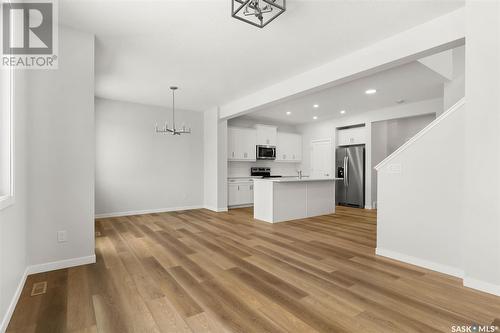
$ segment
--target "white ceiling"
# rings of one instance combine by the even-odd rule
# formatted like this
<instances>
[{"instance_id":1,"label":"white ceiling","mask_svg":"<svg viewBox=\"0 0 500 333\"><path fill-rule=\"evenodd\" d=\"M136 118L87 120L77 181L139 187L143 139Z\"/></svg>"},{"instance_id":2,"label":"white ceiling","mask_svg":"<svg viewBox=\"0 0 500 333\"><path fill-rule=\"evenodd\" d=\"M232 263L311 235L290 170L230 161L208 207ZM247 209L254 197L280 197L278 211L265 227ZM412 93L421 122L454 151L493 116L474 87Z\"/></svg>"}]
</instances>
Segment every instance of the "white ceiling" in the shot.
<instances>
[{"instance_id":1,"label":"white ceiling","mask_svg":"<svg viewBox=\"0 0 500 333\"><path fill-rule=\"evenodd\" d=\"M177 101L180 109L203 110L216 105L220 105L341 56L456 9L463 5L463 1L445 0L421 1L417 0L357 1L299 1L289 0L284 14L262 30L236 20L230 17L230 0L178 1L60 0L59 10L62 24L96 34L96 95L100 97L157 105L171 105L169 85L180 85Z\"/></svg>"},{"instance_id":2,"label":"white ceiling","mask_svg":"<svg viewBox=\"0 0 500 333\"><path fill-rule=\"evenodd\" d=\"M443 85L445 78L419 62L412 62L407 64L397 67L369 76L291 100L247 114L243 118L266 121L270 121L291 124L300 124L334 118L348 117L368 111L397 105L397 101L403 99L405 103L410 103L435 98L443 97ZM365 94L366 89L377 89L376 93L372 95ZM346 114L341 114L340 110L345 110ZM314 108L315 103L320 107ZM292 113L287 116L287 111ZM318 119L314 120L315 115Z\"/></svg>"}]
</instances>

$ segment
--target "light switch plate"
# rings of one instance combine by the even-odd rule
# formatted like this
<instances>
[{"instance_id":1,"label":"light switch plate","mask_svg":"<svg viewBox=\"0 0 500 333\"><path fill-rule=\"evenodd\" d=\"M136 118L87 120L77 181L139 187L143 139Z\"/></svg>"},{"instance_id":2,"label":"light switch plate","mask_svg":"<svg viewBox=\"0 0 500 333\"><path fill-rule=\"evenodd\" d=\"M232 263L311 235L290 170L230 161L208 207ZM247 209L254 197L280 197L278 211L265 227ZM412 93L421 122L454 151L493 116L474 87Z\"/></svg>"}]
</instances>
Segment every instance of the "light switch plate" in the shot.
<instances>
[{"instance_id":1,"label":"light switch plate","mask_svg":"<svg viewBox=\"0 0 500 333\"><path fill-rule=\"evenodd\" d=\"M67 242L67 231L58 231L57 234L57 238L58 242L62 243L63 242Z\"/></svg>"}]
</instances>

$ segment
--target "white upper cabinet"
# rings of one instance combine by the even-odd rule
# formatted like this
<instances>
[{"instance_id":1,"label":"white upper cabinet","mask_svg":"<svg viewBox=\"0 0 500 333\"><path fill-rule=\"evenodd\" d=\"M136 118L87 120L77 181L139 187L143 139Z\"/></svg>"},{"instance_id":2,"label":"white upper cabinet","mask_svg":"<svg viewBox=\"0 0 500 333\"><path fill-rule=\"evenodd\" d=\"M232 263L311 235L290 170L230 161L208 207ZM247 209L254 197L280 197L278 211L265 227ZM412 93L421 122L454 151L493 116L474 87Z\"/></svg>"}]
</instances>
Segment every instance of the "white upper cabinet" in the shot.
<instances>
[{"instance_id":1,"label":"white upper cabinet","mask_svg":"<svg viewBox=\"0 0 500 333\"><path fill-rule=\"evenodd\" d=\"M255 125L255 128L257 132L257 140L256 145L263 145L276 146L277 144L277 127L268 125L262 125L258 124L260 125Z\"/></svg>"},{"instance_id":2,"label":"white upper cabinet","mask_svg":"<svg viewBox=\"0 0 500 333\"><path fill-rule=\"evenodd\" d=\"M300 162L302 159L302 138L300 135L291 133L277 132L276 160L279 161Z\"/></svg>"},{"instance_id":3,"label":"white upper cabinet","mask_svg":"<svg viewBox=\"0 0 500 333\"><path fill-rule=\"evenodd\" d=\"M364 126L360 127L357 127L337 130L337 146L344 146L351 145L366 144L366 130Z\"/></svg>"},{"instance_id":4,"label":"white upper cabinet","mask_svg":"<svg viewBox=\"0 0 500 333\"><path fill-rule=\"evenodd\" d=\"M228 136L227 140L228 146L228 160L239 161L256 161L256 130L249 128L228 127Z\"/></svg>"},{"instance_id":5,"label":"white upper cabinet","mask_svg":"<svg viewBox=\"0 0 500 333\"><path fill-rule=\"evenodd\" d=\"M256 145L265 145L276 146L276 161L295 162L300 162L302 159L302 139L301 135L291 133L277 132L275 126L260 125L256 125L256 129L250 128L228 127L227 147L228 149L227 156L229 161L256 161Z\"/></svg>"}]
</instances>

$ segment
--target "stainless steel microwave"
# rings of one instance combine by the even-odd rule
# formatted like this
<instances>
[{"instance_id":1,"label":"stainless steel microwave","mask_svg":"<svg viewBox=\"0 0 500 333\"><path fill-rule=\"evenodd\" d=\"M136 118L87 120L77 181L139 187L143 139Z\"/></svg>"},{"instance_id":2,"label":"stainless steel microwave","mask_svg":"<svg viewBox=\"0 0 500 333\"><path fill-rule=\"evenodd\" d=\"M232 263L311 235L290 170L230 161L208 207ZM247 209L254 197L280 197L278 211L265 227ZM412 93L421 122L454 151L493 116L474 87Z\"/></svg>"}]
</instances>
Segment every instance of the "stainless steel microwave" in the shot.
<instances>
[{"instance_id":1,"label":"stainless steel microwave","mask_svg":"<svg viewBox=\"0 0 500 333\"><path fill-rule=\"evenodd\" d=\"M256 156L257 160L275 160L276 158L276 148L275 146L257 145L256 148Z\"/></svg>"}]
</instances>

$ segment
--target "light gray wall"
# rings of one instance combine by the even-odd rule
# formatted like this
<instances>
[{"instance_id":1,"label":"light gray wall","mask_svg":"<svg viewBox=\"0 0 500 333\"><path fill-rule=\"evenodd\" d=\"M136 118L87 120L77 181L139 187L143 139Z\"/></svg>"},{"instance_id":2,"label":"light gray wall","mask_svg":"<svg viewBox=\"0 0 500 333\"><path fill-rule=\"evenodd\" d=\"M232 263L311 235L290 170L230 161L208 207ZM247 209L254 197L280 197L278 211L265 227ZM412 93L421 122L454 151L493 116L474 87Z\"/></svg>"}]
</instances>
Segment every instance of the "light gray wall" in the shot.
<instances>
[{"instance_id":1,"label":"light gray wall","mask_svg":"<svg viewBox=\"0 0 500 333\"><path fill-rule=\"evenodd\" d=\"M395 151L412 137L435 119L435 113L426 115L382 121L372 123L372 165L375 166ZM377 202L377 176L372 177L372 201Z\"/></svg>"},{"instance_id":2,"label":"light gray wall","mask_svg":"<svg viewBox=\"0 0 500 333\"><path fill-rule=\"evenodd\" d=\"M27 197L26 168L26 107L25 103L26 99L26 85L25 76L26 72L22 71L18 71L15 75L15 125L14 129L15 139L15 153L14 157L15 163L14 173L15 177L15 200L14 204L0 211L0 319L2 322L0 328L0 332L4 330L8 323L8 309L12 310L16 303L13 303L15 294L20 285L27 266L27 223L26 212L28 208Z\"/></svg>"},{"instance_id":3,"label":"light gray wall","mask_svg":"<svg viewBox=\"0 0 500 333\"><path fill-rule=\"evenodd\" d=\"M388 150L387 140L388 132L388 121L380 121L372 123L372 131L371 135L372 145L372 153L371 157L372 161L372 166L376 166L380 162L389 155ZM372 182L371 191L372 199L376 207L377 197L377 188L378 180L377 173L375 170L372 178Z\"/></svg>"},{"instance_id":4,"label":"light gray wall","mask_svg":"<svg viewBox=\"0 0 500 333\"><path fill-rule=\"evenodd\" d=\"M94 39L93 35L61 27L59 31L59 68L55 70L34 70L29 72L28 127L28 176L29 200L28 219L29 223L28 236L29 257L31 266L69 259L90 257L94 255L94 158L95 154L94 111ZM60 229L68 232L68 243L57 243L57 233Z\"/></svg>"},{"instance_id":5,"label":"light gray wall","mask_svg":"<svg viewBox=\"0 0 500 333\"><path fill-rule=\"evenodd\" d=\"M171 110L165 108L96 98L96 214L109 214L195 207L202 207L203 200L203 114L199 112L185 111L175 111L178 124L184 123L192 127L192 134L176 136L155 133L154 128L155 122L161 123L172 118Z\"/></svg>"}]
</instances>

